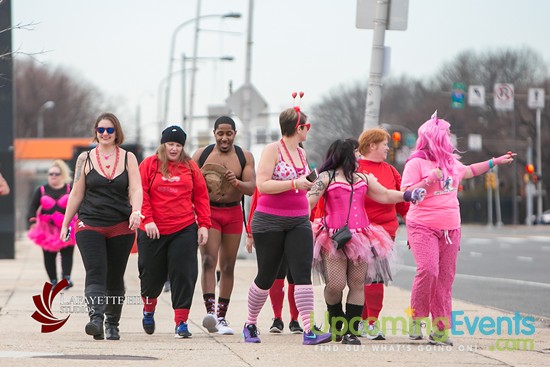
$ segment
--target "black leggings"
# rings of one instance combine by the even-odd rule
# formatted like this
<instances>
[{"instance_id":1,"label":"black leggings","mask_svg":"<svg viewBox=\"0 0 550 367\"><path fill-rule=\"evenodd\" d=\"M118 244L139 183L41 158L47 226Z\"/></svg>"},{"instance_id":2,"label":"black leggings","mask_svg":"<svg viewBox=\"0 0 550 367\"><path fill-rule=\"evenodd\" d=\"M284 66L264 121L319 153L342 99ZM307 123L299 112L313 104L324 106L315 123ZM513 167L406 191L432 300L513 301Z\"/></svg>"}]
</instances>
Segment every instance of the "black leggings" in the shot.
<instances>
[{"instance_id":1,"label":"black leggings","mask_svg":"<svg viewBox=\"0 0 550 367\"><path fill-rule=\"evenodd\" d=\"M294 284L294 282L291 274L288 268L288 264L287 263L286 258L283 257L282 261L279 268L276 279L283 279L287 278L289 284Z\"/></svg>"},{"instance_id":2,"label":"black leggings","mask_svg":"<svg viewBox=\"0 0 550 367\"><path fill-rule=\"evenodd\" d=\"M258 271L257 275L255 279L255 283L260 289L267 290L270 288L277 277L283 258L287 261L289 270L296 285L306 285L311 284L311 271L313 251L313 237L311 228L302 226L283 231L276 231L260 233L253 233L254 240L256 248Z\"/></svg>"},{"instance_id":3,"label":"black leggings","mask_svg":"<svg viewBox=\"0 0 550 367\"><path fill-rule=\"evenodd\" d=\"M197 232L198 228L197 224L193 224L177 232L169 235L161 235L159 239L150 239L143 230L138 230L138 261L139 275L141 282L141 297L157 298L161 293L168 274L171 284L172 309L190 309L198 274L198 261L197 256L198 244Z\"/></svg>"},{"instance_id":4,"label":"black leggings","mask_svg":"<svg viewBox=\"0 0 550 367\"><path fill-rule=\"evenodd\" d=\"M86 272L85 289L85 296L125 295L124 276L129 256L135 239L135 234L125 234L108 238L103 234L93 230L82 230L76 232L76 239Z\"/></svg>"},{"instance_id":5,"label":"black leggings","mask_svg":"<svg viewBox=\"0 0 550 367\"><path fill-rule=\"evenodd\" d=\"M67 246L59 251L61 258L61 262L62 278L70 277L72 271L73 261L74 246ZM50 280L57 280L57 266L56 261L58 252L52 252L43 250L44 259L44 263L48 276Z\"/></svg>"}]
</instances>

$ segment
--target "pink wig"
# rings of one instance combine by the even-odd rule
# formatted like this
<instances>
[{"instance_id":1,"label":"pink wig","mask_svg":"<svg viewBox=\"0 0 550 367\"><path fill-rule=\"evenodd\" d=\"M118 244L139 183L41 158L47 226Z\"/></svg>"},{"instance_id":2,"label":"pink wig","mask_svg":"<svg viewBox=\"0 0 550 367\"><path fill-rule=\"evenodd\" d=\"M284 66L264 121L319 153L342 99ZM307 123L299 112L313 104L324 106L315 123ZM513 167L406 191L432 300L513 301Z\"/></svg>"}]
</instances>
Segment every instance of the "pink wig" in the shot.
<instances>
[{"instance_id":1,"label":"pink wig","mask_svg":"<svg viewBox=\"0 0 550 367\"><path fill-rule=\"evenodd\" d=\"M419 127L418 132L418 137L415 149L406 162L414 158L419 158L429 160L435 162L440 169L447 175L456 179L453 168L460 157L456 152L457 150L453 145L450 136L450 123L437 117L437 110L431 118Z\"/></svg>"}]
</instances>

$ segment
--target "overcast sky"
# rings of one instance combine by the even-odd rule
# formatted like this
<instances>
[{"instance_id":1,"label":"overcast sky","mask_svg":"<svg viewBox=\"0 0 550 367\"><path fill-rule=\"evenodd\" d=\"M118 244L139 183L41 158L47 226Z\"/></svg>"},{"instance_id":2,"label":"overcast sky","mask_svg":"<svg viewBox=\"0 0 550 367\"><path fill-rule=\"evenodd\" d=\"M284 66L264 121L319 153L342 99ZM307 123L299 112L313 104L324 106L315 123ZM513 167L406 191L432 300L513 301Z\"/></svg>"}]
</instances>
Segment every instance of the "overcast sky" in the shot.
<instances>
[{"instance_id":1,"label":"overcast sky","mask_svg":"<svg viewBox=\"0 0 550 367\"><path fill-rule=\"evenodd\" d=\"M12 0L13 24L37 22L33 30L16 30L13 35L14 48L27 53L46 51L34 57L46 65L66 67L82 78L93 84L120 103L116 113L125 121L132 121L137 106L142 105L143 134L156 135L158 118L159 84L167 74L170 42L174 30L178 25L195 17L197 0L93 0ZM305 111L331 90L343 84L368 80L373 30L356 29L356 0L256 0L254 10L252 73L252 83L268 103L273 113L292 105L290 92L302 90L306 93L301 106ZM540 53L550 66L550 21L550 0L411 0L409 6L408 30L386 32L386 45L391 47L391 75L406 74L415 77L428 77L462 51L528 46ZM243 85L245 73L245 50L249 0L202 0L201 15L241 12L244 18L221 20L214 18L202 19L199 37L199 57L234 56L234 62L201 61L198 66L195 115L205 115L207 105L224 103L232 80L234 90ZM176 56L193 54L193 22L177 33ZM181 75L173 76L170 122L181 122ZM174 70L181 70L181 61L175 60ZM208 31L218 29L237 33L224 33Z\"/></svg>"}]
</instances>

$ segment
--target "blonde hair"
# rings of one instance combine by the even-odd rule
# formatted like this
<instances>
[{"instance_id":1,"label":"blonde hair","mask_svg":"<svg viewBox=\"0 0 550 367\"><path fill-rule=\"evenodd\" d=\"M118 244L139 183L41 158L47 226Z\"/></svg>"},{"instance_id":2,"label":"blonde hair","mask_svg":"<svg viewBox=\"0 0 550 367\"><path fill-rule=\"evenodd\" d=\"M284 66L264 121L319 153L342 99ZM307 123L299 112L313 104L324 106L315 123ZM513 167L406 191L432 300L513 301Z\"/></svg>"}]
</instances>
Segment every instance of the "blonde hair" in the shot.
<instances>
[{"instance_id":1,"label":"blonde hair","mask_svg":"<svg viewBox=\"0 0 550 367\"><path fill-rule=\"evenodd\" d=\"M62 160L58 159L53 162L50 168L52 167L56 167L60 170L61 176L60 175L61 181L62 181L66 184L70 183L71 181L71 173L69 168L67 164Z\"/></svg>"},{"instance_id":2,"label":"blonde hair","mask_svg":"<svg viewBox=\"0 0 550 367\"><path fill-rule=\"evenodd\" d=\"M390 141L390 135L387 130L380 128L372 128L362 132L358 140L359 144L358 151L363 155L367 155L370 151L370 144L378 144L386 140Z\"/></svg>"}]
</instances>

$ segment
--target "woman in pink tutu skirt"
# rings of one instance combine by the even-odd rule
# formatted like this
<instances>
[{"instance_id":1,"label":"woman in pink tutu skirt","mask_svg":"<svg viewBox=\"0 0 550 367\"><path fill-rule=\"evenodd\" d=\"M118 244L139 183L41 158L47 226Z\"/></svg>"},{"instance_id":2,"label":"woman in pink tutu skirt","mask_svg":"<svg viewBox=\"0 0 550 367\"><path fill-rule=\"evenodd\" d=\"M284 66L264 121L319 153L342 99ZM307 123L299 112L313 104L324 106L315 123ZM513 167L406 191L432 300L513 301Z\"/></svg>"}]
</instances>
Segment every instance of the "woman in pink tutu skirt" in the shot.
<instances>
[{"instance_id":1,"label":"woman in pink tutu skirt","mask_svg":"<svg viewBox=\"0 0 550 367\"><path fill-rule=\"evenodd\" d=\"M406 201L421 201L426 193L424 189L401 192L396 190L388 190L380 184L374 176L357 172L357 163L355 153L358 143L353 139L334 141L328 150L325 162L321 165L319 177L307 195L311 209L322 196L324 202L321 206L322 216L313 222L314 240L313 269L321 275L325 283L324 292L330 326L334 334L343 336L342 344L361 344L356 336L362 332L356 328L361 318L364 299L363 284L377 280L386 282L392 279L388 261L393 247L393 240L382 227L370 223L363 204L366 195L377 202L388 204ZM346 224L352 234L351 238L340 250L332 237L335 232ZM345 314L342 308L343 291L347 283L349 289Z\"/></svg>"},{"instance_id":2,"label":"woman in pink tutu skirt","mask_svg":"<svg viewBox=\"0 0 550 367\"><path fill-rule=\"evenodd\" d=\"M36 189L31 202L28 215L29 228L28 237L43 249L44 259L44 264L51 283L55 286L58 282L56 260L58 253L60 253L61 259L62 277L68 280L68 284L67 289L73 286L70 276L73 264L73 255L75 243L74 228L72 228L70 239L65 242L60 239L60 230L71 189L70 183L71 179L69 169L65 162L61 160L55 160L48 170L48 183ZM75 218L70 225L73 226Z\"/></svg>"}]
</instances>

